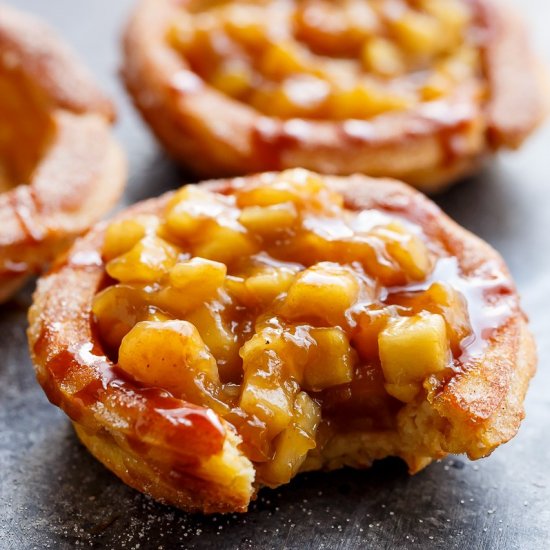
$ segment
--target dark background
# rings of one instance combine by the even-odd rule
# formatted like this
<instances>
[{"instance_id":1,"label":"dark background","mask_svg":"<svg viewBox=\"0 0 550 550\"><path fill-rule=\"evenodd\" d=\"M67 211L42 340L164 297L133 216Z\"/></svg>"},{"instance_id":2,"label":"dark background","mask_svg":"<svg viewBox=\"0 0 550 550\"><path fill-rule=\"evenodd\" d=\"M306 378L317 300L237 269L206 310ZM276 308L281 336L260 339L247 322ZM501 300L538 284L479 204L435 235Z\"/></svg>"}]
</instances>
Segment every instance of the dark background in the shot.
<instances>
[{"instance_id":1,"label":"dark background","mask_svg":"<svg viewBox=\"0 0 550 550\"><path fill-rule=\"evenodd\" d=\"M0 308L0 549L128 548L137 549L210 548L345 548L550 549L550 374L548 370L550 317L550 127L539 132L519 153L502 156L476 178L462 183L436 200L456 220L494 245L505 257L517 281L539 345L540 365L526 402L527 417L518 436L487 459L473 463L463 458L451 457L434 464L416 476L409 477L402 462L387 459L368 471L346 470L329 474L303 475L277 491L264 490L247 515L199 517L161 506L125 486L93 459L78 442L64 414L49 404L35 381L26 346L26 310L30 302L31 285L10 303ZM174 187L186 177L165 158L132 109L117 79L119 31L131 6L132 0L15 0L9 3L42 15L74 46L118 104L120 117L117 134L129 157L130 179L125 198L126 205ZM531 23L533 40L550 63L550 4L545 0L515 0L515 4Z\"/></svg>"}]
</instances>

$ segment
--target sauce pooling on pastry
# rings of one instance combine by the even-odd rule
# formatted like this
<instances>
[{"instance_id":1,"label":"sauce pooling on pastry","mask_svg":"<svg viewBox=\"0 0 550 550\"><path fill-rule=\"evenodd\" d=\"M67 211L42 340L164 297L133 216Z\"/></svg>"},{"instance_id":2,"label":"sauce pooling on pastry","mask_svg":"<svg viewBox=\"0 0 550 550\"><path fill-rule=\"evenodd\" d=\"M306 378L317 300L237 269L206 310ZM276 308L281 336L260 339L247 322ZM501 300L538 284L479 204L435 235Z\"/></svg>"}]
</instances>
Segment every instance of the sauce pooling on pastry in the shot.
<instances>
[{"instance_id":1,"label":"sauce pooling on pastry","mask_svg":"<svg viewBox=\"0 0 550 550\"><path fill-rule=\"evenodd\" d=\"M300 169L237 182L223 192L212 192L207 187L187 186L174 195L162 215L143 215L111 223L106 232L103 254L109 279L93 301L95 324L106 352L117 364L117 368L144 388L159 388L175 397L211 409L235 427L242 439L242 450L256 464L258 481L273 486L286 482L297 472L312 449L320 448L335 430L390 429L401 406L416 400L429 399L480 355L491 336L513 314L514 303L511 282L496 268L485 265L482 272L464 276L455 257L450 257L443 242L425 235L404 202L402 211L348 210L341 195L328 187L320 177Z\"/></svg>"},{"instance_id":2,"label":"sauce pooling on pastry","mask_svg":"<svg viewBox=\"0 0 550 550\"><path fill-rule=\"evenodd\" d=\"M196 1L187 4L178 21L169 31L168 40L185 58L193 71L211 86L267 115L285 119L297 118L341 120L348 119L368 119L382 113L409 110L422 102L436 100L451 94L458 87L470 86L483 96L479 47L480 33L476 32L475 15L470 3L456 0L348 0L341 2L326 0L268 0L260 2Z\"/></svg>"}]
</instances>

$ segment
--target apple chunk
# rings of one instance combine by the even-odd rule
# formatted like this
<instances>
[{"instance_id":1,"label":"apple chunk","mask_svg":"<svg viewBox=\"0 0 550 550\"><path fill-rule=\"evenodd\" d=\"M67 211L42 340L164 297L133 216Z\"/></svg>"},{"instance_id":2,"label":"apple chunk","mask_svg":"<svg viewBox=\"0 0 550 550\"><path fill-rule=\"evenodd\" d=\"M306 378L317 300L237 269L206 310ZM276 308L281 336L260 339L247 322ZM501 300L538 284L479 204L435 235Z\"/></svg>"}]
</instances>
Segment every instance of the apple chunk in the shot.
<instances>
[{"instance_id":1,"label":"apple chunk","mask_svg":"<svg viewBox=\"0 0 550 550\"><path fill-rule=\"evenodd\" d=\"M264 482L272 486L276 486L288 482L299 470L310 450L316 447L315 433L321 418L321 408L306 392L300 392L296 397L293 410L293 422L279 434L275 441L275 454L272 460L261 467L260 473Z\"/></svg>"},{"instance_id":2,"label":"apple chunk","mask_svg":"<svg viewBox=\"0 0 550 550\"><path fill-rule=\"evenodd\" d=\"M160 387L170 392L176 397L185 399L194 403L212 406L214 397L220 392L221 387L216 362L204 343L194 325L186 321L178 320L169 321L146 321L137 323L123 339L119 351L119 367L140 382L149 387Z\"/></svg>"},{"instance_id":3,"label":"apple chunk","mask_svg":"<svg viewBox=\"0 0 550 550\"><path fill-rule=\"evenodd\" d=\"M289 381L285 382L285 378L282 372L283 366L281 359L276 352L272 350L256 353L246 351L248 346L244 345L243 362L244 375L239 406L247 413L255 416L265 423L270 437L274 437L279 433L292 421L292 403L297 386Z\"/></svg>"},{"instance_id":4,"label":"apple chunk","mask_svg":"<svg viewBox=\"0 0 550 550\"><path fill-rule=\"evenodd\" d=\"M250 206L243 209L239 218L239 222L250 231L264 237L268 237L276 235L291 228L295 225L298 216L296 208L292 202L288 202L265 207L257 206Z\"/></svg>"},{"instance_id":5,"label":"apple chunk","mask_svg":"<svg viewBox=\"0 0 550 550\"><path fill-rule=\"evenodd\" d=\"M446 330L445 321L441 315L423 312L418 315L391 320L379 336L379 343L380 357L382 368L386 382L386 390L398 398L407 395L406 401L411 400L412 392L409 385L416 383L420 384L425 378L446 368L449 364L450 350ZM403 386L409 386L406 392L398 389L404 390Z\"/></svg>"},{"instance_id":6,"label":"apple chunk","mask_svg":"<svg viewBox=\"0 0 550 550\"><path fill-rule=\"evenodd\" d=\"M145 284L157 282L165 276L176 263L178 252L176 248L159 237L152 235L148 235L137 242L128 252L113 259L107 263L106 270L110 277L124 283L141 283Z\"/></svg>"},{"instance_id":7,"label":"apple chunk","mask_svg":"<svg viewBox=\"0 0 550 550\"><path fill-rule=\"evenodd\" d=\"M355 355L344 331L338 327L332 328L313 328L310 332L316 344L312 352L312 356L304 368L303 377L303 387L308 390L319 391L329 387L347 383L352 380Z\"/></svg>"},{"instance_id":8,"label":"apple chunk","mask_svg":"<svg viewBox=\"0 0 550 550\"><path fill-rule=\"evenodd\" d=\"M326 262L322 262L307 269L298 275L290 288L281 308L281 314L286 317L292 319L307 317L312 317L330 325L343 323L346 310L355 302L359 294L360 287L358 279L351 270L337 264Z\"/></svg>"}]
</instances>

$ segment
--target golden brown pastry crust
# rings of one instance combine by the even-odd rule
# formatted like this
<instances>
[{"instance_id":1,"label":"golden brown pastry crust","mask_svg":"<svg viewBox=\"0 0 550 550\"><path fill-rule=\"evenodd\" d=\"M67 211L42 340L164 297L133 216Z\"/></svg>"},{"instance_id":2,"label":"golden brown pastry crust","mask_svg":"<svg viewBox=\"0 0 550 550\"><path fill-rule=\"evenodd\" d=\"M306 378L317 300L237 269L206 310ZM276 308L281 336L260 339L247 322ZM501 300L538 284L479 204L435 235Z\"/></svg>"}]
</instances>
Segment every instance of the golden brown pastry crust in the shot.
<instances>
[{"instance_id":1,"label":"golden brown pastry crust","mask_svg":"<svg viewBox=\"0 0 550 550\"><path fill-rule=\"evenodd\" d=\"M249 106L225 96L205 83L189 69L182 57L167 43L166 34L169 23L185 3L174 0L140 0L125 33L123 77L138 109L168 151L182 163L203 177L218 177L297 167L302 167L323 173L345 175L357 173L401 179L427 192L434 192L474 170L487 155L502 147L518 147L543 119L545 111L539 68L529 46L526 32L520 20L505 8L488 0L474 0L473 4L478 24L486 31L486 41L482 53L484 69L490 96L486 101L477 98L477 92L466 86L459 87L446 99L422 104L410 111L383 114L367 121L318 121L298 119L282 120L265 116Z\"/></svg>"},{"instance_id":2,"label":"golden brown pastry crust","mask_svg":"<svg viewBox=\"0 0 550 550\"><path fill-rule=\"evenodd\" d=\"M0 6L0 77L25 96L34 98L28 116L38 113L41 119L35 124L48 125L47 137L44 149L28 169L29 179L18 183L26 183L0 194L0 302L7 299L24 281L28 275L37 272L61 250L111 208L122 192L125 179L125 162L121 151L111 135L111 125L115 116L112 104L97 88L88 74L73 55L44 24L6 6ZM11 149L27 148L26 137L16 135ZM34 120L25 121L31 128Z\"/></svg>"},{"instance_id":3,"label":"golden brown pastry crust","mask_svg":"<svg viewBox=\"0 0 550 550\"><path fill-rule=\"evenodd\" d=\"M105 282L104 264L100 254L106 224L99 224L76 243L66 256L39 283L30 312L29 343L38 378L50 400L64 410L75 424L79 437L97 458L130 485L163 501L190 511L219 512L244 511L257 491L252 464L237 447L239 439L231 426L207 410L118 379L93 330L92 299ZM335 468L346 465L367 467L376 459L391 455L402 457L414 473L445 453L466 453L473 458L483 457L515 434L524 415L523 400L536 363L534 342L519 304L516 290L507 283L505 291L513 312L488 342L483 355L455 377L430 403L426 401L409 403L399 411L396 429L376 433L354 432L335 436L320 454L311 453L302 469ZM346 178L327 177L328 184L343 194L348 209L374 208L408 217L421 226L428 238L442 243L451 255L456 256L464 276L482 273L486 269L509 277L504 261L491 247L453 222L423 195L394 180L381 181L362 176ZM132 217L141 213L159 213L173 195L167 195L130 207L118 217ZM212 189L227 190L232 184L230 179L202 184Z\"/></svg>"}]
</instances>

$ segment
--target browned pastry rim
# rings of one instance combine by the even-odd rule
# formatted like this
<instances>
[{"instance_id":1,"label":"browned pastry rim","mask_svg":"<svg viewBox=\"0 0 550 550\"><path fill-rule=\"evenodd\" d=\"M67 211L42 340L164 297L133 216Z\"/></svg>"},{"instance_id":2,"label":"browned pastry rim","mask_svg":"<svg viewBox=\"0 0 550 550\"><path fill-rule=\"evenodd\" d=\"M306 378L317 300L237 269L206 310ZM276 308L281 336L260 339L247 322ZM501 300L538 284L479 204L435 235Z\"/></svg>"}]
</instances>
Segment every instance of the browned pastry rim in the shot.
<instances>
[{"instance_id":1,"label":"browned pastry rim","mask_svg":"<svg viewBox=\"0 0 550 550\"><path fill-rule=\"evenodd\" d=\"M0 4L0 77L23 96L31 98L28 117L37 116L37 131L47 133L44 146L28 168L28 179L15 183L26 183L0 194L0 302L10 297L29 275L38 271L62 249L111 208L122 192L125 179L125 162L121 151L111 135L111 125L115 117L113 106L97 88L88 73L48 27L33 18ZM16 134L10 145L14 150L28 147L26 136ZM31 129L35 120L24 121ZM39 130L38 125L47 126L48 130Z\"/></svg>"},{"instance_id":2,"label":"browned pastry rim","mask_svg":"<svg viewBox=\"0 0 550 550\"><path fill-rule=\"evenodd\" d=\"M166 31L176 12L187 3L177 0L140 0L125 33L123 77L138 109L168 151L177 159L204 177L219 177L296 167L302 167L323 173L343 175L357 173L401 179L425 191L432 192L473 171L487 155L503 147L517 148L542 120L545 110L540 79L540 68L530 49L525 29L516 15L489 0L473 0L478 25L485 31L486 39L482 54L485 76L490 91L488 100L479 100L468 87L459 87L447 99L421 104L413 110L380 115L367 121L318 121L299 119L282 120L265 116L254 109L215 90L190 71L185 61L166 41Z\"/></svg>"},{"instance_id":3,"label":"browned pastry rim","mask_svg":"<svg viewBox=\"0 0 550 550\"><path fill-rule=\"evenodd\" d=\"M105 267L101 251L106 225L99 224L76 243L65 257L39 283L30 312L29 342L37 376L51 402L62 408L72 420L81 439L94 455L128 484L162 501L190 511L217 512L245 511L258 490L252 465L237 446L235 430L211 411L158 392L140 388L133 383L114 380L112 366L95 334L92 322L92 300L105 281ZM409 403L399 413L396 429L374 434L358 432L344 440L336 441L324 455L306 464L306 469L335 468L345 465L366 467L376 459L391 455L402 456L413 473L445 453L466 453L472 458L482 457L514 436L524 415L523 402L536 362L534 343L513 285L506 288L512 303L512 314L488 341L482 357L454 378L432 403ZM422 227L428 238L443 244L446 250L457 259L463 275L476 275L487 270L500 273L508 280L508 272L501 257L488 245L453 222L430 201L409 187L393 180L380 181L363 176L327 177L328 184L343 194L347 208L355 209L377 209L407 217ZM130 207L118 217L132 217L140 213L160 213L172 195L167 195ZM216 464L210 466L214 479L205 475L206 466L200 462L213 452L211 445L231 459L232 474L223 474ZM205 183L212 190L231 189L231 179ZM414 441L409 448L404 440Z\"/></svg>"}]
</instances>

